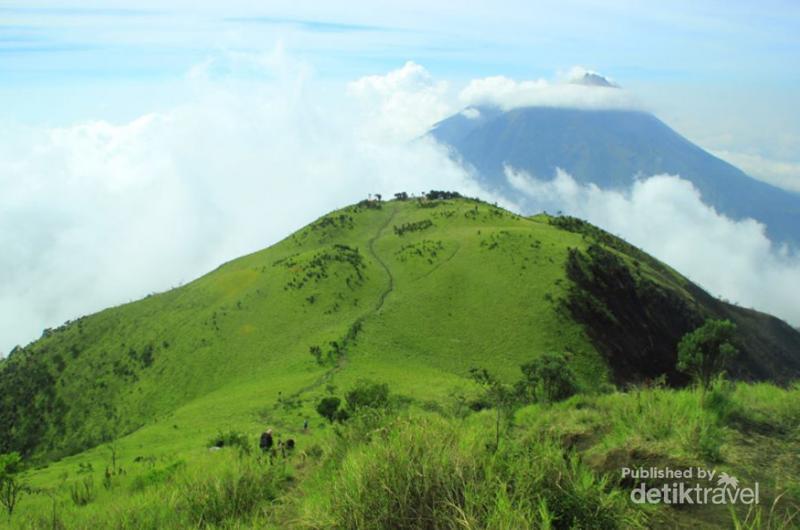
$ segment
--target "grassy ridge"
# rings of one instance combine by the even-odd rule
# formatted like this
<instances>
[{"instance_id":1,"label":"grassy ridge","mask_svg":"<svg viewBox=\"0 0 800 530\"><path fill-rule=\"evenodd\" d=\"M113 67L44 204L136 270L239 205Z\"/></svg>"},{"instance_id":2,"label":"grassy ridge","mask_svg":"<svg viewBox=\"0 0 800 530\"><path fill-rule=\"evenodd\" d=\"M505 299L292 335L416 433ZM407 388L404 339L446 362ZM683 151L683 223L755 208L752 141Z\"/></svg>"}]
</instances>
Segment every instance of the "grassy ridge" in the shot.
<instances>
[{"instance_id":1,"label":"grassy ridge","mask_svg":"<svg viewBox=\"0 0 800 530\"><path fill-rule=\"evenodd\" d=\"M795 345L800 335L776 325L765 333L758 317L714 300L666 266L593 227L564 225L565 220L541 215L527 219L477 200L446 200L367 202L332 212L270 248L232 261L180 288L76 320L17 351L0 366L0 420L15 427L0 432L0 452L20 450L41 467L30 471L27 478L34 487L54 494L29 497L18 519L33 522L54 506L76 528L95 520L130 528L196 525L191 502L241 488L259 499L241 512L218 505L216 524L231 517L238 525L297 522L308 526L332 505L324 492L341 462L385 461L398 444L420 442L436 431L431 447L455 457L444 462L422 453L414 465L439 465L461 474L463 460L473 458L478 464L462 471L473 479L498 475L505 481L523 480L505 474L511 459L527 458L509 449L505 465L468 444L484 436L486 418L461 419L450 409L478 396L478 387L467 377L471 367L484 367L508 381L517 378L520 364L548 351L566 352L585 397L611 391L613 382L631 383L643 379L652 360L636 346L657 341L664 356L674 356L674 343L684 330L668 322L665 334L657 334L663 313L635 311L638 302L657 292L688 311L681 323L723 310L746 319L745 360L736 375L774 378L800 375ZM706 422L707 412L697 412L692 394L657 389L646 393L577 398L566 405L521 412L514 429L521 443L539 431L554 435L540 442L542 454L559 456L579 448L588 460L567 471L601 509L622 520L639 521L642 514L614 498L603 478L614 450L640 435L642 446L677 460L728 458L696 451L705 435L707 450L723 435L733 451L748 451L744 437L737 440L736 427ZM397 437L375 447L350 436L350 446L336 446L341 439L313 410L322 396L340 393L364 377L387 383L407 406L396 427ZM445 476L443 485L471 489L476 505L463 495L448 499L451 522L464 517L475 527L498 527L518 520L545 527L559 499L542 498L520 509L518 497L486 499L490 492L468 482L450 483ZM208 441L222 431L241 431L253 437L268 425L297 440L304 456L278 472L228 451L208 452ZM774 420L759 417L759 399L768 401L765 416L780 409L777 396L796 397L773 387L741 386L736 400L752 410L741 423L757 430ZM83 480L76 470L82 465L94 474L96 498L84 506L72 506L69 491ZM787 431L765 432L775 456L795 444L794 411L786 406ZM122 457L125 472L108 492L100 485L112 444ZM380 513L365 500L340 509L342 527L357 510ZM368 492L375 486L356 472L340 487ZM590 309L585 315L572 311L570 303L576 299ZM578 260L583 277L570 273L571 260ZM311 429L302 430L304 419L311 418ZM753 371L764 358L765 371ZM214 482L219 473L229 482ZM611 315L608 323L594 316ZM596 329L617 331L605 336Z\"/></svg>"},{"instance_id":2,"label":"grassy ridge","mask_svg":"<svg viewBox=\"0 0 800 530\"><path fill-rule=\"evenodd\" d=\"M2 440L3 450L24 448L44 456L58 457L116 438L226 388L239 395L242 388L265 387L258 395L233 407L230 413L275 401L279 394L314 384L331 366L315 364L308 349L317 345L325 359L335 363L344 355L336 349L348 341L348 359L360 366L341 375L396 374L397 362L415 362L420 373L428 372L433 379L463 376L472 364L495 366L508 373L531 352L556 348L573 350L586 368L578 372L592 385L606 369L578 325L565 320L556 312L556 300L563 288L566 244L580 244L579 238L485 204L466 201L438 201L429 209L410 201L388 203L379 208L356 206L333 212L271 248L230 262L186 286L77 320L10 356L0 378L5 390L2 412L23 428ZM30 372L28 365L37 365L50 378L26 392L11 375L10 366L27 366L17 373ZM432 389L433 385L415 375L401 391ZM429 220L432 225L398 234L393 228ZM357 321L363 326L357 336L345 339Z\"/></svg>"}]
</instances>

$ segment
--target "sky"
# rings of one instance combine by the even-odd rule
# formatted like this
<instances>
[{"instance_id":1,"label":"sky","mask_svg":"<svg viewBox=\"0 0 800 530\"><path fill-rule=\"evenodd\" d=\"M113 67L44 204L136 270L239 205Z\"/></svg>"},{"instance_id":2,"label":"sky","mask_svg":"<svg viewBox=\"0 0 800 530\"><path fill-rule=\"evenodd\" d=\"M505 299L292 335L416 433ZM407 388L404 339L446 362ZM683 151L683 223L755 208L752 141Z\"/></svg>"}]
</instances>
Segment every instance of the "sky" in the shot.
<instances>
[{"instance_id":1,"label":"sky","mask_svg":"<svg viewBox=\"0 0 800 530\"><path fill-rule=\"evenodd\" d=\"M757 177L790 190L800 191L800 6L797 2L656 2L565 0L554 2L332 2L76 1L0 2L0 284L0 354L38 337L46 326L184 283L236 256L265 247L331 209L355 201L370 193L450 187L491 199L437 144L419 138L432 124L487 95L513 103L533 96L566 105L628 106L653 112L684 136ZM656 176L619 198L569 186L568 174L538 183L510 168L509 179L523 190L545 185L553 197L574 203L574 211L637 242L718 295L776 313L798 326L800 315L785 294L787 285L800 285L797 263L764 238L757 225L734 223L708 210L678 176ZM676 211L628 227L602 205L616 204L631 216L645 214L655 192L679 199L687 223L702 223L716 238L713 242L653 237ZM620 101L597 101L565 83L577 68L600 72L623 87ZM714 247L731 264L723 278L714 275L698 249Z\"/></svg>"}]
</instances>

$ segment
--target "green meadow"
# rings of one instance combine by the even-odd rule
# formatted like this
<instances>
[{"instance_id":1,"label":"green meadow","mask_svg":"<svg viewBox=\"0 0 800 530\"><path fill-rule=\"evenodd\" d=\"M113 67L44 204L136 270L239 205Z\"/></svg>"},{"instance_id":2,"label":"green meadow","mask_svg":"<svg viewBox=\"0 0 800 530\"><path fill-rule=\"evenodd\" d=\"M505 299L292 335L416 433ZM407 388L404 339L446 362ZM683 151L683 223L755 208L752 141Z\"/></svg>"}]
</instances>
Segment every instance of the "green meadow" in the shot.
<instances>
[{"instance_id":1,"label":"green meadow","mask_svg":"<svg viewBox=\"0 0 800 530\"><path fill-rule=\"evenodd\" d=\"M605 232L575 219L544 215L524 217L480 201L432 192L429 198L363 202L330 213L269 248L232 261L186 285L64 324L0 361L0 453L21 452L27 467L16 477L27 486L12 514L0 524L17 528L794 528L800 499L800 388L792 381L800 376L800 334L775 318L715 300L671 268ZM704 466L761 486L761 503L756 507L639 505L630 501L631 484L621 479L622 467L653 466ZM675 367L677 340L709 318L727 318L737 324L739 354L728 368L731 383L721 379L707 393L693 387ZM470 371L482 368L507 387L521 378L520 366L551 352L564 356L575 381L571 398L509 405L494 402ZM330 422L315 411L323 397L339 397L344 405L352 389L387 384L388 400L348 407L348 419ZM295 440L295 450L269 458L258 451L258 435L271 427L279 441Z\"/></svg>"}]
</instances>

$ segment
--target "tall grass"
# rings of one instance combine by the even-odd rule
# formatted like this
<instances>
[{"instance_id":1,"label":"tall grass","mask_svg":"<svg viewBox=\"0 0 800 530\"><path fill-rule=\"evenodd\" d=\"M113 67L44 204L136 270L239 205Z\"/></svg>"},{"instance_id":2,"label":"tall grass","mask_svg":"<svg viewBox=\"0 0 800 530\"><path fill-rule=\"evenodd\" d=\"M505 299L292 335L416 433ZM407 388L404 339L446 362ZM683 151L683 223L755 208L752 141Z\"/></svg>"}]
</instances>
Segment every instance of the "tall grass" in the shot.
<instances>
[{"instance_id":1,"label":"tall grass","mask_svg":"<svg viewBox=\"0 0 800 530\"><path fill-rule=\"evenodd\" d=\"M435 416L398 419L390 422L379 436L349 450L338 467L331 470L327 495L315 498L316 506L309 507L299 525L309 528L394 529L487 528L634 528L642 524L643 517L628 504L625 496L606 479L597 475L553 441L529 439L522 441L510 440L496 453L488 450L487 444L491 444L491 429L479 423L469 428Z\"/></svg>"},{"instance_id":2,"label":"tall grass","mask_svg":"<svg viewBox=\"0 0 800 530\"><path fill-rule=\"evenodd\" d=\"M608 451L615 448L644 449L649 453L666 455L686 461L700 461L713 464L725 461L726 446L730 441L732 430L745 431L759 429L769 433L790 432L800 424L800 390L796 387L788 390L767 384L736 384L719 379L703 397L698 389L645 388L596 396L577 396L563 403L548 408L534 407L523 409L516 418L523 429L550 432L568 442L582 437L587 438L596 450Z\"/></svg>"},{"instance_id":3,"label":"tall grass","mask_svg":"<svg viewBox=\"0 0 800 530\"><path fill-rule=\"evenodd\" d=\"M50 489L50 497L32 495L25 500L40 507L23 518L15 514L14 528L110 528L127 529L234 528L379 529L638 528L656 522L676 523L692 516L676 508L632 505L626 485L620 479L620 466L656 465L685 466L722 461L719 467L749 483L760 481L763 505L745 513L705 506L697 520L716 527L789 529L800 522L800 485L796 458L800 429L800 386L784 389L772 385L718 382L707 392L701 405L699 391L652 388L592 396L582 395L553 405L533 405L520 410L494 451L494 416L490 410L453 418L415 408L362 410L343 425L330 426L319 442L320 451L307 451L305 462L295 461L300 479L295 486L287 463L279 459L274 466L232 443L217 451L204 451L190 461L163 459L163 464L131 469L112 491L85 486L100 474L80 475Z\"/></svg>"},{"instance_id":4,"label":"tall grass","mask_svg":"<svg viewBox=\"0 0 800 530\"><path fill-rule=\"evenodd\" d=\"M38 529L66 528L75 529L115 528L121 530L148 530L214 528L263 528L273 519L276 499L287 494L289 476L288 465L282 461L273 465L265 461L232 452L220 455L213 468L190 467L183 461L177 461L161 469L152 469L131 479L129 486L118 490L125 498L107 499L104 506L98 501L78 506L74 503L58 502L54 500L52 513L40 514L13 528ZM108 497L115 492L102 492Z\"/></svg>"},{"instance_id":5,"label":"tall grass","mask_svg":"<svg viewBox=\"0 0 800 530\"><path fill-rule=\"evenodd\" d=\"M269 504L281 495L282 483L285 478L285 468L281 465L260 464L250 459L241 459L233 468L223 471L220 475L186 480L179 487L179 496L178 509L194 527L214 527L237 521L247 520L253 517L259 510L268 511Z\"/></svg>"},{"instance_id":6,"label":"tall grass","mask_svg":"<svg viewBox=\"0 0 800 530\"><path fill-rule=\"evenodd\" d=\"M735 530L791 530L800 527L800 508L778 509L780 495L774 501L768 510L761 506L751 506L742 518L731 506L730 510L732 527Z\"/></svg>"}]
</instances>

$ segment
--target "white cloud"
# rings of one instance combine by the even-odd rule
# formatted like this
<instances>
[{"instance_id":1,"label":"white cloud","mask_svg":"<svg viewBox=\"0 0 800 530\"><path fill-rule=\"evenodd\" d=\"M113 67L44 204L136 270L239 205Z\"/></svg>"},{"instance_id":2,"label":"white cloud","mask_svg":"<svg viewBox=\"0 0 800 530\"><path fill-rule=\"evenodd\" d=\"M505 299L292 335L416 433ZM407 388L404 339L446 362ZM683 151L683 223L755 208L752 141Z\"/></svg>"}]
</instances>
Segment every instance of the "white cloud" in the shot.
<instances>
[{"instance_id":1,"label":"white cloud","mask_svg":"<svg viewBox=\"0 0 800 530\"><path fill-rule=\"evenodd\" d=\"M495 76L471 80L458 96L463 105L495 105L507 110L520 107L531 106L566 107L588 109L638 109L643 106L628 92L622 89L602 86L594 86L575 83L576 79L581 78L588 73L596 75L598 79L606 79L598 74L579 67L574 67L565 75L561 75L561 80L554 82L542 79L517 81L504 76Z\"/></svg>"},{"instance_id":2,"label":"white cloud","mask_svg":"<svg viewBox=\"0 0 800 530\"><path fill-rule=\"evenodd\" d=\"M432 124L442 112L438 104L414 109L415 102L434 101L442 88L413 63L399 71L359 81L349 98L345 87L309 83L309 70L284 58L277 61L251 59L243 66L249 70L259 63L272 81L240 82L215 78L207 72L240 67L241 57L224 64L208 64L192 71L193 92L183 105L120 124L94 120L56 129L2 129L0 140L0 306L0 352L37 337L44 327L188 281L225 261L269 245L330 210L358 201L369 193L418 192L425 189L456 189L473 196L483 193L460 167L450 161L444 149L427 138L408 143L395 140L415 135L425 121ZM380 136L374 130L391 131Z\"/></svg>"},{"instance_id":3,"label":"white cloud","mask_svg":"<svg viewBox=\"0 0 800 530\"><path fill-rule=\"evenodd\" d=\"M662 260L712 293L744 306L751 307L774 314L797 326L800 322L800 310L796 298L796 288L800 283L800 257L788 255L785 249L774 247L766 236L763 225L752 220L734 221L720 214L702 202L699 193L690 182L676 176L660 175L636 181L626 193L602 190L595 186L578 183L568 174L559 170L552 181L539 180L507 166L506 177L511 185L529 198L528 207L568 213L585 219L625 239Z\"/></svg>"},{"instance_id":4,"label":"white cloud","mask_svg":"<svg viewBox=\"0 0 800 530\"><path fill-rule=\"evenodd\" d=\"M459 113L469 119L476 119L480 117L481 116L481 112L477 108L471 107L469 107L464 109Z\"/></svg>"},{"instance_id":5,"label":"white cloud","mask_svg":"<svg viewBox=\"0 0 800 530\"><path fill-rule=\"evenodd\" d=\"M425 134L433 123L454 114L454 110L447 97L448 83L444 81L435 81L427 69L409 60L402 68L392 71L385 75L376 75L364 77L352 82L348 86L349 94L356 97L371 108L367 117L372 126L368 129L370 134L380 134L392 139L409 140Z\"/></svg>"},{"instance_id":6,"label":"white cloud","mask_svg":"<svg viewBox=\"0 0 800 530\"><path fill-rule=\"evenodd\" d=\"M749 175L786 190L800 192L800 163L775 160L763 157L757 154L740 153L722 150L712 152L717 156L729 162Z\"/></svg>"}]
</instances>

